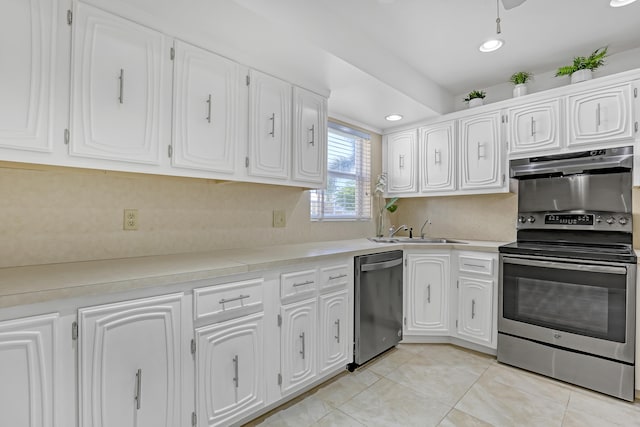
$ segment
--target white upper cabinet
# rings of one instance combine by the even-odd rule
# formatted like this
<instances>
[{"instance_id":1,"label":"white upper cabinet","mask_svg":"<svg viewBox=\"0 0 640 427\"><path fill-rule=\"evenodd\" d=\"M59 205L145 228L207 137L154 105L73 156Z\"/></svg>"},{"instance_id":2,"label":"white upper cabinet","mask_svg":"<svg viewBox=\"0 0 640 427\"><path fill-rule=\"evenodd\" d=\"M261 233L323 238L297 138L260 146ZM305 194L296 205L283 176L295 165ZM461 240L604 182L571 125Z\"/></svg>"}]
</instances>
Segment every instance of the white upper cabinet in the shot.
<instances>
[{"instance_id":1,"label":"white upper cabinet","mask_svg":"<svg viewBox=\"0 0 640 427\"><path fill-rule=\"evenodd\" d=\"M54 351L58 318L57 314L46 315L8 321L0 323L0 393L0 422L1 426L54 427L54 385L59 379L60 372L56 372L57 356ZM56 412L62 412L61 407Z\"/></svg>"},{"instance_id":2,"label":"white upper cabinet","mask_svg":"<svg viewBox=\"0 0 640 427\"><path fill-rule=\"evenodd\" d=\"M289 178L291 143L291 107L292 89L290 84L278 79L254 70L250 70L249 75L250 80L249 97L249 132L248 163L248 174L255 177L285 180Z\"/></svg>"},{"instance_id":3,"label":"white upper cabinet","mask_svg":"<svg viewBox=\"0 0 640 427\"><path fill-rule=\"evenodd\" d=\"M568 130L567 135L569 147L597 143L603 143L622 140L632 140L634 131L633 117L633 89L631 83L624 83L582 92L567 97L567 122Z\"/></svg>"},{"instance_id":4,"label":"white upper cabinet","mask_svg":"<svg viewBox=\"0 0 640 427\"><path fill-rule=\"evenodd\" d=\"M172 165L177 167L204 170L233 175L236 169L236 151L242 129L246 126L246 121L241 118L239 103L244 83L245 76L239 64L194 46L176 40L175 45L174 72L173 136Z\"/></svg>"},{"instance_id":5,"label":"white upper cabinet","mask_svg":"<svg viewBox=\"0 0 640 427\"><path fill-rule=\"evenodd\" d=\"M55 59L58 55L56 37L59 27L66 24L57 19L56 13L58 5L58 0L8 0L2 2L2 16L0 28L0 59L2 74L0 81L0 148L13 148L25 150L52 152L51 134L55 69Z\"/></svg>"},{"instance_id":6,"label":"white upper cabinet","mask_svg":"<svg viewBox=\"0 0 640 427\"><path fill-rule=\"evenodd\" d=\"M459 175L459 189L466 190L504 189L506 180L503 171L503 159L500 127L501 117L499 110L493 112L485 113L464 117L459 120L459 138L460 152Z\"/></svg>"},{"instance_id":7,"label":"white upper cabinet","mask_svg":"<svg viewBox=\"0 0 640 427\"><path fill-rule=\"evenodd\" d=\"M419 128L419 161L418 161L420 192L429 192L452 191L456 189L455 169L456 157L455 121L454 120L438 124Z\"/></svg>"},{"instance_id":8,"label":"white upper cabinet","mask_svg":"<svg viewBox=\"0 0 640 427\"><path fill-rule=\"evenodd\" d=\"M72 77L71 139L69 149L70 155L99 159L107 159L125 162L156 164L160 162L160 110L163 103L163 61L169 58L164 36L160 33L82 3L77 3L74 21Z\"/></svg>"},{"instance_id":9,"label":"white upper cabinet","mask_svg":"<svg viewBox=\"0 0 640 427\"><path fill-rule=\"evenodd\" d=\"M559 97L555 99L532 103L525 104L520 106L509 108L507 112L508 117L509 139L510 152L512 155L561 149L561 132L560 128L561 118L561 107Z\"/></svg>"},{"instance_id":10,"label":"white upper cabinet","mask_svg":"<svg viewBox=\"0 0 640 427\"><path fill-rule=\"evenodd\" d=\"M418 189L418 185L416 168L417 164L417 133L415 129L385 135L384 143L386 155L385 157L387 177L387 193L391 195L401 193L416 192Z\"/></svg>"},{"instance_id":11,"label":"white upper cabinet","mask_svg":"<svg viewBox=\"0 0 640 427\"><path fill-rule=\"evenodd\" d=\"M314 184L320 188L324 183L326 174L327 140L327 103L326 98L301 88L293 87L293 139L292 143L293 153L293 167L292 180Z\"/></svg>"},{"instance_id":12,"label":"white upper cabinet","mask_svg":"<svg viewBox=\"0 0 640 427\"><path fill-rule=\"evenodd\" d=\"M182 293L79 309L79 365L80 425L95 427L171 427L185 424L180 421L181 405L181 308Z\"/></svg>"}]
</instances>

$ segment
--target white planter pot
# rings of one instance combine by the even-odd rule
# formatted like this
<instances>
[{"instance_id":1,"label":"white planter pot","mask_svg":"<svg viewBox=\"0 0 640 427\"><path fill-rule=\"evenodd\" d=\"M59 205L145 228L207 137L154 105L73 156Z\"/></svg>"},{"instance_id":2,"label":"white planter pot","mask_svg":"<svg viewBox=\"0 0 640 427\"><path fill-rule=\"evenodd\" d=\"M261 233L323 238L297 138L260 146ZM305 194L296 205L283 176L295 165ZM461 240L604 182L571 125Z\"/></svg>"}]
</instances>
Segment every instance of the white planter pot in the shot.
<instances>
[{"instance_id":1,"label":"white planter pot","mask_svg":"<svg viewBox=\"0 0 640 427\"><path fill-rule=\"evenodd\" d=\"M528 93L528 89L526 84L517 84L513 89L513 97L519 97L527 94Z\"/></svg>"},{"instance_id":2,"label":"white planter pot","mask_svg":"<svg viewBox=\"0 0 640 427\"><path fill-rule=\"evenodd\" d=\"M571 74L571 83L578 83L584 81L591 80L592 78L592 71L588 69L582 69L584 70L579 70Z\"/></svg>"},{"instance_id":3,"label":"white planter pot","mask_svg":"<svg viewBox=\"0 0 640 427\"><path fill-rule=\"evenodd\" d=\"M471 108L484 105L483 104L483 99L481 98L474 98L470 100L469 100L468 104L469 108Z\"/></svg>"}]
</instances>

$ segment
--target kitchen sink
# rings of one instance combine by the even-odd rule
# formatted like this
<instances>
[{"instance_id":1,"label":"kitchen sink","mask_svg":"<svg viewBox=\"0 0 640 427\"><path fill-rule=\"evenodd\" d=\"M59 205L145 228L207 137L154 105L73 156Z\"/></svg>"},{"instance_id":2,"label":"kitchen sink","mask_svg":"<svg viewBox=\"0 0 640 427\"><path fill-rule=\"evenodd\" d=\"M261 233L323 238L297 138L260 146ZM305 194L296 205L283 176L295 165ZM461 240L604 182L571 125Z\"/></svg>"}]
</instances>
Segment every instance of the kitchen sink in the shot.
<instances>
[{"instance_id":1,"label":"kitchen sink","mask_svg":"<svg viewBox=\"0 0 640 427\"><path fill-rule=\"evenodd\" d=\"M379 243L400 243L433 244L466 244L466 242L455 240L443 238L427 238L429 237L421 238L397 237L372 237L367 239L371 241Z\"/></svg>"}]
</instances>

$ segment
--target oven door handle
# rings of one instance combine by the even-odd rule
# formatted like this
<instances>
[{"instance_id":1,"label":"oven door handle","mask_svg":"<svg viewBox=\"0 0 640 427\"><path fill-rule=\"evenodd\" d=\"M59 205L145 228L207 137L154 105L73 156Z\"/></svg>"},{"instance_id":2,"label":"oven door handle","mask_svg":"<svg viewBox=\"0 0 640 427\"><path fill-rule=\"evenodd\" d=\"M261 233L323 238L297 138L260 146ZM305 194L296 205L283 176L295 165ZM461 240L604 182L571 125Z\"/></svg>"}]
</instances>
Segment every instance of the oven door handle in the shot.
<instances>
[{"instance_id":1,"label":"oven door handle","mask_svg":"<svg viewBox=\"0 0 640 427\"><path fill-rule=\"evenodd\" d=\"M581 271L598 272L612 274L626 275L628 270L624 267L583 264L563 263L550 261L545 261L530 259L524 259L508 257L503 257L503 262L505 263L529 266L552 268L559 269Z\"/></svg>"}]
</instances>

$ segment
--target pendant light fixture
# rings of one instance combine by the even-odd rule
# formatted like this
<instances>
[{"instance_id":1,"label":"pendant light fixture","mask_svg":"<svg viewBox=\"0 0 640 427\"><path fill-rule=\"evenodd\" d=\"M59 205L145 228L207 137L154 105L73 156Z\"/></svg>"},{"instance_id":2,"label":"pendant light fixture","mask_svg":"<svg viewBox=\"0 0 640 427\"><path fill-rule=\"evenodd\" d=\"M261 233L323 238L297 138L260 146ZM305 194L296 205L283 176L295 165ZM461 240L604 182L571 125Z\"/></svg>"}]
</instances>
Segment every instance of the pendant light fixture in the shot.
<instances>
[{"instance_id":1,"label":"pendant light fixture","mask_svg":"<svg viewBox=\"0 0 640 427\"><path fill-rule=\"evenodd\" d=\"M481 52L492 52L497 50L503 46L504 41L498 37L489 39L484 42L478 47ZM501 33L501 25L500 27L501 20L499 14L499 0L496 0L497 11L496 26L496 35L499 36Z\"/></svg>"}]
</instances>

